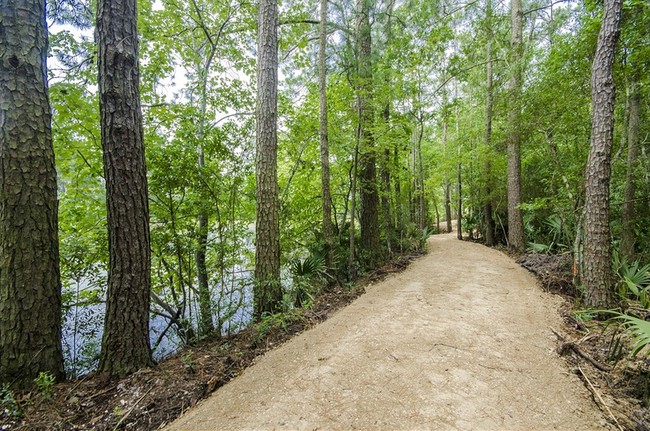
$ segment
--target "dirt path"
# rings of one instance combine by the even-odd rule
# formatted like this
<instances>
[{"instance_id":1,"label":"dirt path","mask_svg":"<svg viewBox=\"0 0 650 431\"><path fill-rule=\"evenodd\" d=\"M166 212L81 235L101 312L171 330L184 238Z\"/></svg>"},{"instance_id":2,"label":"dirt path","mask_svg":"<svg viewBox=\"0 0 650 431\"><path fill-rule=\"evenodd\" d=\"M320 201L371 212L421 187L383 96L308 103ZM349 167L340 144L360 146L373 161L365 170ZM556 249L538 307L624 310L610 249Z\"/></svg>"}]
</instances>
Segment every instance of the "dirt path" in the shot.
<instances>
[{"instance_id":1,"label":"dirt path","mask_svg":"<svg viewBox=\"0 0 650 431\"><path fill-rule=\"evenodd\" d=\"M367 293L324 323L270 352L240 376L170 426L169 430L230 430L253 429L318 430L336 429L391 430L580 430L607 429L606 422L580 381L554 352L556 341L549 327L561 328L562 323L556 311L557 299L541 291L532 276L501 253L476 244L457 241L452 234L432 237L429 244L429 254L413 263L406 271L367 288Z\"/></svg>"}]
</instances>

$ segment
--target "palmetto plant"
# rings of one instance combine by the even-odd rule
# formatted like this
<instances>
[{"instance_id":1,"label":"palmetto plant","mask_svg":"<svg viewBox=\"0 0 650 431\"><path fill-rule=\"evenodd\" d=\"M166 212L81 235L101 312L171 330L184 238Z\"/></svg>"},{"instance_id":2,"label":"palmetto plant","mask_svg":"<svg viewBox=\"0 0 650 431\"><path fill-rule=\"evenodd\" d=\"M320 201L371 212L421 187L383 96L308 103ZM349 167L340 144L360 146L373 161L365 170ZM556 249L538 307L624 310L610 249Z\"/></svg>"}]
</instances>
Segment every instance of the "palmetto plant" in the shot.
<instances>
[{"instance_id":1,"label":"palmetto plant","mask_svg":"<svg viewBox=\"0 0 650 431\"><path fill-rule=\"evenodd\" d=\"M609 320L612 322L618 324L623 327L624 330L634 337L633 343L632 356L636 355L640 352L647 346L650 344L650 322L639 318L635 316L630 315L609 310L604 312L615 315ZM643 353L647 356L650 355L650 350L646 349Z\"/></svg>"},{"instance_id":2,"label":"palmetto plant","mask_svg":"<svg viewBox=\"0 0 650 431\"><path fill-rule=\"evenodd\" d=\"M293 279L293 285L289 292L291 297L290 301L296 307L301 307L313 300L315 294L322 283L333 278L328 272L328 269L323 258L318 256L311 255L303 259L294 259L289 264L289 269Z\"/></svg>"},{"instance_id":3,"label":"palmetto plant","mask_svg":"<svg viewBox=\"0 0 650 431\"><path fill-rule=\"evenodd\" d=\"M641 266L638 260L629 265L625 260L621 260L616 253L614 256L614 265L620 278L619 289L621 296L626 297L630 294L641 303L642 307L647 308L650 306L650 264Z\"/></svg>"}]
</instances>

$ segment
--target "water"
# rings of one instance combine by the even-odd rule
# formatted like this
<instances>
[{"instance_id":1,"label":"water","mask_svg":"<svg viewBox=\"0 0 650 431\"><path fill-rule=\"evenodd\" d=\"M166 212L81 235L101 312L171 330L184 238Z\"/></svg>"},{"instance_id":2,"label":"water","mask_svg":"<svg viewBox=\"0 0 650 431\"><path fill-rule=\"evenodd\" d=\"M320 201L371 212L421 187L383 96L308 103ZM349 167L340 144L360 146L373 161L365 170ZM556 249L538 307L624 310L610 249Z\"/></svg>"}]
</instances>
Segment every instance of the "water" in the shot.
<instances>
[{"instance_id":1,"label":"water","mask_svg":"<svg viewBox=\"0 0 650 431\"><path fill-rule=\"evenodd\" d=\"M89 279L83 279L64 291L64 297L72 298L64 309L64 320L62 336L62 342L66 372L69 377L76 377L93 371L97 369L103 331L105 308L105 295L99 298L100 302L83 302L84 293L94 289ZM212 286L213 312L213 321L221 320L222 335L235 333L247 326L252 319L252 275L250 271L240 270L229 275L224 286ZM175 353L184 343L175 326L169 327L169 319L152 312L150 316L150 343L153 348L153 358L157 361ZM183 318L187 320L196 332L198 316L198 301L194 300L191 289L188 293L188 303ZM152 302L152 310L160 308Z\"/></svg>"}]
</instances>

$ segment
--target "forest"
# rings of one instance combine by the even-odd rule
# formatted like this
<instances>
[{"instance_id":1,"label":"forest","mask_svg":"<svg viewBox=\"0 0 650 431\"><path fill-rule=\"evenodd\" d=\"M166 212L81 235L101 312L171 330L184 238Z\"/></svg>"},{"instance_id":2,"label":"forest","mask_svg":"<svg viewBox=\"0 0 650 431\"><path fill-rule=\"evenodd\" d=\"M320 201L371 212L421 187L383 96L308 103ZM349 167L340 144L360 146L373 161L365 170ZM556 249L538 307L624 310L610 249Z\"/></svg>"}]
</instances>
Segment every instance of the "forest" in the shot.
<instances>
[{"instance_id":1,"label":"forest","mask_svg":"<svg viewBox=\"0 0 650 431\"><path fill-rule=\"evenodd\" d=\"M639 350L650 342L647 308L650 304L650 4L645 0L364 0L348 1L266 0L0 0L0 378L3 394L97 371L119 378L156 363L198 340L225 337L254 324L308 308L323 288L353 289L355 281L400 256L422 252L431 233L450 232L455 219L458 239L476 241L517 254L569 255L580 306L602 311L600 318L616 316L640 336Z\"/></svg>"}]
</instances>

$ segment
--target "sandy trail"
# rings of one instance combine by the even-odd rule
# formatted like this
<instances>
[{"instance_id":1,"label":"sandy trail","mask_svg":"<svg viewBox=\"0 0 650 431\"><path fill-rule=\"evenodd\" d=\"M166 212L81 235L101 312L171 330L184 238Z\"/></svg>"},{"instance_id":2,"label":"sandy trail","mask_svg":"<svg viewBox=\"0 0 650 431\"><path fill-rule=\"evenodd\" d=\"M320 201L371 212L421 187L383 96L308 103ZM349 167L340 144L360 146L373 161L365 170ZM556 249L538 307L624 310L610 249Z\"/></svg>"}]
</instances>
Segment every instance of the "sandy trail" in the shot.
<instances>
[{"instance_id":1,"label":"sandy trail","mask_svg":"<svg viewBox=\"0 0 650 431\"><path fill-rule=\"evenodd\" d=\"M168 430L255 430L268 429L301 430L355 429L370 430L589 430L607 428L606 422L583 385L554 352L556 341L549 327L561 328L562 323L557 311L558 299L541 291L533 277L500 252L475 244L456 240L453 234L435 236L430 239L428 255L416 261L405 271L367 288L367 293L328 320L267 354L240 376L172 424Z\"/></svg>"}]
</instances>

